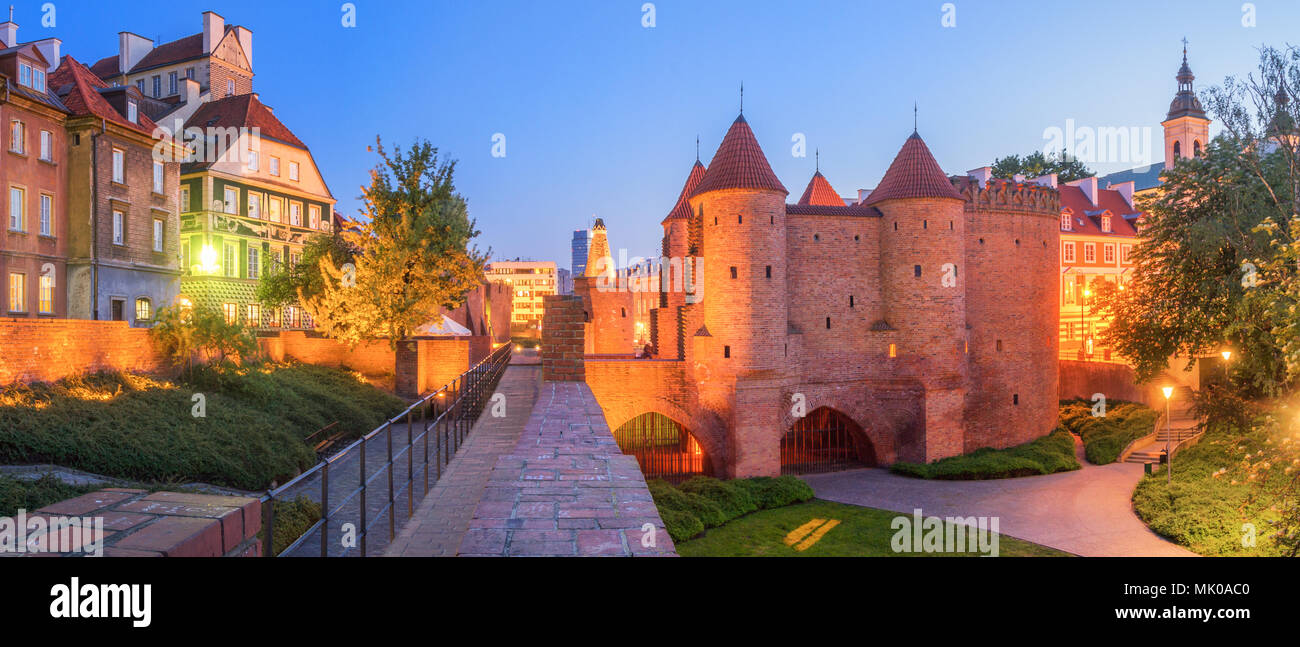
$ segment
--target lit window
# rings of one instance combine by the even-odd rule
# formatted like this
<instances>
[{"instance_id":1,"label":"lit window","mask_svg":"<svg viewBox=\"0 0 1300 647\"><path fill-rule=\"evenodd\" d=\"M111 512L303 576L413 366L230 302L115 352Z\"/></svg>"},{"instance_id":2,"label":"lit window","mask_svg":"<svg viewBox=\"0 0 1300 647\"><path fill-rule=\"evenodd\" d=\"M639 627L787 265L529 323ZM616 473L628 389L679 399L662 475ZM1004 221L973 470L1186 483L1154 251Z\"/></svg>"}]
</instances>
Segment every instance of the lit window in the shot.
<instances>
[{"instance_id":1,"label":"lit window","mask_svg":"<svg viewBox=\"0 0 1300 647\"><path fill-rule=\"evenodd\" d=\"M1126 264L1130 263L1131 252L1132 250L1132 245L1122 245L1120 249L1121 249L1121 263Z\"/></svg>"},{"instance_id":2,"label":"lit window","mask_svg":"<svg viewBox=\"0 0 1300 647\"><path fill-rule=\"evenodd\" d=\"M115 209L112 213L113 239L113 243L117 245L124 245L124 213Z\"/></svg>"},{"instance_id":3,"label":"lit window","mask_svg":"<svg viewBox=\"0 0 1300 647\"><path fill-rule=\"evenodd\" d=\"M238 253L237 243L227 242L224 245L224 274L228 277L238 277L237 257Z\"/></svg>"},{"instance_id":4,"label":"lit window","mask_svg":"<svg viewBox=\"0 0 1300 647\"><path fill-rule=\"evenodd\" d=\"M112 176L113 182L120 184L125 184L124 167L124 151L115 147L112 151Z\"/></svg>"},{"instance_id":5,"label":"lit window","mask_svg":"<svg viewBox=\"0 0 1300 647\"><path fill-rule=\"evenodd\" d=\"M281 222L281 214L283 206L283 200L280 198L271 198L269 202L269 219L273 222Z\"/></svg>"},{"instance_id":6,"label":"lit window","mask_svg":"<svg viewBox=\"0 0 1300 647\"><path fill-rule=\"evenodd\" d=\"M135 305L136 311L135 318L137 322L148 321L152 318L152 306L151 301L147 298L137 298Z\"/></svg>"},{"instance_id":7,"label":"lit window","mask_svg":"<svg viewBox=\"0 0 1300 647\"><path fill-rule=\"evenodd\" d=\"M890 343L888 351L890 358L897 358L897 348L895 343Z\"/></svg>"},{"instance_id":8,"label":"lit window","mask_svg":"<svg viewBox=\"0 0 1300 647\"><path fill-rule=\"evenodd\" d=\"M222 308L224 317L227 324L235 324L238 320L238 308L237 304L231 303L223 303Z\"/></svg>"},{"instance_id":9,"label":"lit window","mask_svg":"<svg viewBox=\"0 0 1300 647\"><path fill-rule=\"evenodd\" d=\"M163 162L159 161L153 161L153 192L159 194L164 194L164 173L165 167Z\"/></svg>"},{"instance_id":10,"label":"lit window","mask_svg":"<svg viewBox=\"0 0 1300 647\"><path fill-rule=\"evenodd\" d=\"M255 326L259 326L261 321L260 304L248 304L246 307L246 322L250 325Z\"/></svg>"},{"instance_id":11,"label":"lit window","mask_svg":"<svg viewBox=\"0 0 1300 647\"><path fill-rule=\"evenodd\" d=\"M1101 227L1102 231L1107 233L1111 232L1111 216L1103 216L1101 219Z\"/></svg>"},{"instance_id":12,"label":"lit window","mask_svg":"<svg viewBox=\"0 0 1300 647\"><path fill-rule=\"evenodd\" d=\"M25 192L22 188L11 187L9 193L9 229L13 231L24 231L25 221L24 215L25 211Z\"/></svg>"},{"instance_id":13,"label":"lit window","mask_svg":"<svg viewBox=\"0 0 1300 647\"><path fill-rule=\"evenodd\" d=\"M153 251L162 253L164 250L164 221L160 219L154 219L153 224Z\"/></svg>"},{"instance_id":14,"label":"lit window","mask_svg":"<svg viewBox=\"0 0 1300 647\"><path fill-rule=\"evenodd\" d=\"M53 314L54 310L54 276L41 275L38 280L38 312L41 314Z\"/></svg>"},{"instance_id":15,"label":"lit window","mask_svg":"<svg viewBox=\"0 0 1300 647\"><path fill-rule=\"evenodd\" d=\"M26 312L25 299L25 274L19 273L9 273L9 299L8 304L10 312L19 313Z\"/></svg>"},{"instance_id":16,"label":"lit window","mask_svg":"<svg viewBox=\"0 0 1300 647\"><path fill-rule=\"evenodd\" d=\"M40 206L39 223L40 235L47 236L52 236L52 207L53 197L43 193L40 197Z\"/></svg>"}]
</instances>

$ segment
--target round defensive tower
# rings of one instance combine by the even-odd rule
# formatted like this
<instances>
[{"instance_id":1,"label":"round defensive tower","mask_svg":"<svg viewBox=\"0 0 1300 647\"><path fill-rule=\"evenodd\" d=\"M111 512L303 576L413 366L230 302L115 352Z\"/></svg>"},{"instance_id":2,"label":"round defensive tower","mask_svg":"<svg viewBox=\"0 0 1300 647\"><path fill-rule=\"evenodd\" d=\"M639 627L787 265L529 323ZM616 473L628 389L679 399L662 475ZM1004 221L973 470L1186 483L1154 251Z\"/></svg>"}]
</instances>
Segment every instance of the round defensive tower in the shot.
<instances>
[{"instance_id":1,"label":"round defensive tower","mask_svg":"<svg viewBox=\"0 0 1300 647\"><path fill-rule=\"evenodd\" d=\"M897 348L893 351L895 363L929 379L961 375L964 363L965 343L965 299L963 285L967 279L965 268L963 200L934 159L921 137L915 131L906 141L876 189L867 198L864 205L876 207L883 215L880 228L880 278L882 286L884 322L894 329Z\"/></svg>"},{"instance_id":2,"label":"round defensive tower","mask_svg":"<svg viewBox=\"0 0 1300 647\"><path fill-rule=\"evenodd\" d=\"M789 194L773 172L743 115L734 121L689 201L690 209L702 222L701 277L708 356L697 358L712 366L714 375L735 375L780 369L784 364L784 339L787 331L785 197Z\"/></svg>"}]
</instances>

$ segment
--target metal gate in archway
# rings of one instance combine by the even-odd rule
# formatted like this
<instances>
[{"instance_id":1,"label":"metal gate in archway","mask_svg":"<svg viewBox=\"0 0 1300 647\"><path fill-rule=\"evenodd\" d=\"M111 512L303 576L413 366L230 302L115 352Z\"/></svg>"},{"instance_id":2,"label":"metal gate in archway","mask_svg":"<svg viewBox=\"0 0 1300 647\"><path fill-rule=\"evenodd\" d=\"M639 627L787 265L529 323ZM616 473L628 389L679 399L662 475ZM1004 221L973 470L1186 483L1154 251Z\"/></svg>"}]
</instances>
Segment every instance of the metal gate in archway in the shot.
<instances>
[{"instance_id":1,"label":"metal gate in archway","mask_svg":"<svg viewBox=\"0 0 1300 647\"><path fill-rule=\"evenodd\" d=\"M662 479L672 482L679 482L698 475L712 475L709 457L693 436L677 422L662 414L651 412L634 417L612 432L623 454L635 455L646 479Z\"/></svg>"},{"instance_id":2,"label":"metal gate in archway","mask_svg":"<svg viewBox=\"0 0 1300 647\"><path fill-rule=\"evenodd\" d=\"M873 449L858 425L842 413L826 407L820 407L799 420L781 438L780 455L782 474L804 474L837 471L872 465L875 461Z\"/></svg>"}]
</instances>

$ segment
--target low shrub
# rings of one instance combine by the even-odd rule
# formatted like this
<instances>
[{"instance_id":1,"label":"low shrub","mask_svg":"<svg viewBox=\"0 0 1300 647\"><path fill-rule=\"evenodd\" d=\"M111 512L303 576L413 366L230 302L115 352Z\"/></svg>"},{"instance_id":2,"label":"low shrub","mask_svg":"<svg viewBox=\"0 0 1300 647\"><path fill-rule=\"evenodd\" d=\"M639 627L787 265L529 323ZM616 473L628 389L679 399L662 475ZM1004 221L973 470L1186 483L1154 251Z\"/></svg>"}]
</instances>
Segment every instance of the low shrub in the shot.
<instances>
[{"instance_id":1,"label":"low shrub","mask_svg":"<svg viewBox=\"0 0 1300 647\"><path fill-rule=\"evenodd\" d=\"M689 512L683 510L667 507L659 507L659 513L667 531L674 542L682 542L699 535L705 531L703 523L695 516Z\"/></svg>"},{"instance_id":2,"label":"low shrub","mask_svg":"<svg viewBox=\"0 0 1300 647\"><path fill-rule=\"evenodd\" d=\"M314 524L321 519L321 505L305 496L299 496L293 499L274 502L274 528L272 542L274 553L278 555L305 533Z\"/></svg>"},{"instance_id":3,"label":"low shrub","mask_svg":"<svg viewBox=\"0 0 1300 647\"><path fill-rule=\"evenodd\" d=\"M1091 463L1100 465L1114 462L1122 451L1133 441L1151 433L1159 413L1139 403L1114 400L1108 402L1104 416L1093 416L1092 403L1082 400L1069 400L1062 403L1060 413L1061 427L1079 436L1084 443L1086 459Z\"/></svg>"},{"instance_id":4,"label":"low shrub","mask_svg":"<svg viewBox=\"0 0 1300 647\"><path fill-rule=\"evenodd\" d=\"M760 509L771 509L811 500L814 496L814 491L808 484L794 476L787 475L778 477L755 477L735 480L728 482L735 486L747 490L753 498Z\"/></svg>"},{"instance_id":5,"label":"low shrub","mask_svg":"<svg viewBox=\"0 0 1300 647\"><path fill-rule=\"evenodd\" d=\"M746 489L712 477L697 476L679 485L678 489L686 493L699 495L715 503L724 514L724 522L734 519L757 510L758 506L751 494Z\"/></svg>"},{"instance_id":6,"label":"low shrub","mask_svg":"<svg viewBox=\"0 0 1300 647\"><path fill-rule=\"evenodd\" d=\"M1028 443L1004 449L983 448L964 455L946 458L928 464L901 462L894 463L890 469L895 473L918 478L952 480L974 480L1008 478L1068 471L1081 468L1074 454L1074 441L1070 434L1062 428L1058 428L1049 434Z\"/></svg>"},{"instance_id":7,"label":"low shrub","mask_svg":"<svg viewBox=\"0 0 1300 647\"><path fill-rule=\"evenodd\" d=\"M657 506L661 511L666 508L686 512L697 518L705 528L715 527L720 525L726 521L726 515L716 503L700 495L684 492L663 481L656 480L649 483L649 489Z\"/></svg>"}]
</instances>

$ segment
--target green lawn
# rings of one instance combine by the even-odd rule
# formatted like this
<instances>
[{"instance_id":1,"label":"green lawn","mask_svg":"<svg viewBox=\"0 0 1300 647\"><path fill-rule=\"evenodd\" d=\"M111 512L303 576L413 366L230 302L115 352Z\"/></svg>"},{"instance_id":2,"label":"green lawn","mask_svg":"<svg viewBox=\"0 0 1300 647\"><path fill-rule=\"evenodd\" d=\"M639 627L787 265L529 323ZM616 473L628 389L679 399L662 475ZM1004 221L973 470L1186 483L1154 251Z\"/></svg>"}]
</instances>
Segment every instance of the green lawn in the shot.
<instances>
[{"instance_id":1,"label":"green lawn","mask_svg":"<svg viewBox=\"0 0 1300 647\"><path fill-rule=\"evenodd\" d=\"M895 553L891 547L891 539L896 531L891 528L892 519L902 516L898 513L819 500L754 512L707 531L704 536L676 544L678 553L687 557L783 557L932 556L968 556L970 553ZM814 519L839 520L840 524L832 528L806 550L798 551L784 543L788 534ZM999 542L999 556L1071 556L1065 552L1001 535Z\"/></svg>"},{"instance_id":2,"label":"green lawn","mask_svg":"<svg viewBox=\"0 0 1300 647\"><path fill-rule=\"evenodd\" d=\"M1068 432L1059 428L1049 434L1024 444L1004 449L982 448L967 454L942 459L928 464L920 463L896 462L890 468L892 472L906 476L929 479L964 480L996 479L1045 474L1081 469L1075 454L1074 440Z\"/></svg>"}]
</instances>

